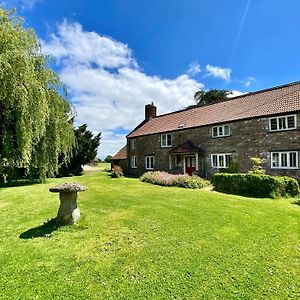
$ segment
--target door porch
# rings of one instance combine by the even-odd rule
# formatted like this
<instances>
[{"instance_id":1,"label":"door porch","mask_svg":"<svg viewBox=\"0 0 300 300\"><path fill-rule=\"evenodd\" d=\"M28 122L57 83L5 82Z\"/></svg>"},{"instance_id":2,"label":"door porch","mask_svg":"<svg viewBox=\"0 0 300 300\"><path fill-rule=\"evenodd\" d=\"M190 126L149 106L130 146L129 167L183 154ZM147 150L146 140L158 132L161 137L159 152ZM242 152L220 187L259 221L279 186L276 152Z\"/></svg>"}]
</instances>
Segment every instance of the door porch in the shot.
<instances>
[{"instance_id":1,"label":"door porch","mask_svg":"<svg viewBox=\"0 0 300 300\"><path fill-rule=\"evenodd\" d=\"M190 176L196 173L197 174L201 173L201 170L199 170L199 159L202 159L204 153L200 146L194 144L190 141L188 141L173 149L169 153L169 169L171 173L184 174L189 174Z\"/></svg>"}]
</instances>

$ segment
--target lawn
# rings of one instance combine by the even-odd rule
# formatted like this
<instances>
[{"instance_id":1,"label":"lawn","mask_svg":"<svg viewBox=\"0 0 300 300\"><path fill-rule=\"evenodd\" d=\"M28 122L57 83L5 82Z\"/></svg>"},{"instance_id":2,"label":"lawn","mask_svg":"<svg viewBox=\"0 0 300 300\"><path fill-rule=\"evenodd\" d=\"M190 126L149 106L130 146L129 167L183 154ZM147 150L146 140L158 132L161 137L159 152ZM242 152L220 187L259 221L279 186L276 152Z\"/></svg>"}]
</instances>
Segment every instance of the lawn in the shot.
<instances>
[{"instance_id":1,"label":"lawn","mask_svg":"<svg viewBox=\"0 0 300 300\"><path fill-rule=\"evenodd\" d=\"M82 177L53 179L44 184L0 189L0 299L292 299L300 299L300 275L300 206L292 203L291 199L274 200L246 198L202 190L189 190L156 186L128 178L111 179L106 172L88 172ZM75 181L87 186L90 190L79 194L79 204L82 214L80 225L65 227L42 226L44 221L55 216L59 204L58 195L48 192L49 187L65 181Z\"/></svg>"}]
</instances>

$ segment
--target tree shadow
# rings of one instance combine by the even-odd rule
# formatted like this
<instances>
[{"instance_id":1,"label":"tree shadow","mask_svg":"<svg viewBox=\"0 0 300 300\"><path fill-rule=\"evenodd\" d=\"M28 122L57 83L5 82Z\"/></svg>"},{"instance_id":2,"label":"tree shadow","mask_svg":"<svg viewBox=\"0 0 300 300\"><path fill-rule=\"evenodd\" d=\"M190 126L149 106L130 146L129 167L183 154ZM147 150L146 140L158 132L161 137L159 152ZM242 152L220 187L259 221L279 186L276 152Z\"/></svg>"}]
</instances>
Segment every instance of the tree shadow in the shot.
<instances>
[{"instance_id":1,"label":"tree shadow","mask_svg":"<svg viewBox=\"0 0 300 300\"><path fill-rule=\"evenodd\" d=\"M47 238L51 237L52 232L53 232L59 229L59 228L64 225L58 223L56 220L56 218L51 218L53 219L48 220L42 225L29 229L26 231L20 234L19 237L21 239L29 239L41 237L45 237Z\"/></svg>"},{"instance_id":2,"label":"tree shadow","mask_svg":"<svg viewBox=\"0 0 300 300\"><path fill-rule=\"evenodd\" d=\"M300 199L299 199L295 201L290 202L294 205L296 205L300 206Z\"/></svg>"}]
</instances>

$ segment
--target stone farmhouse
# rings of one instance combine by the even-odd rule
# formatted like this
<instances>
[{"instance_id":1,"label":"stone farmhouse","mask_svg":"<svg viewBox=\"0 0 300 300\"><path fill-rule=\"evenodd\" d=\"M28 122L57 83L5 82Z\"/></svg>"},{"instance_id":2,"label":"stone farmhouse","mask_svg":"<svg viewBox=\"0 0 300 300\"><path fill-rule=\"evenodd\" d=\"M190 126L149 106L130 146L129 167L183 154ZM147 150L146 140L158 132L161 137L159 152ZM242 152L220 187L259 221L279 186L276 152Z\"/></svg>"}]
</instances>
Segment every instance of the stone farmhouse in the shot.
<instances>
[{"instance_id":1,"label":"stone farmhouse","mask_svg":"<svg viewBox=\"0 0 300 300\"><path fill-rule=\"evenodd\" d=\"M270 175L288 175L300 180L299 160L300 142L300 81L238 96L225 101L203 106L198 106L161 115L157 115L157 108L152 103L145 106L145 120L134 129L127 137L127 172L133 176L138 176L147 171L156 170L177 173L197 174L203 177L210 178L217 170L228 168L231 162L238 162L240 172L247 172L251 167L249 158L255 156L264 159L264 167Z\"/></svg>"}]
</instances>

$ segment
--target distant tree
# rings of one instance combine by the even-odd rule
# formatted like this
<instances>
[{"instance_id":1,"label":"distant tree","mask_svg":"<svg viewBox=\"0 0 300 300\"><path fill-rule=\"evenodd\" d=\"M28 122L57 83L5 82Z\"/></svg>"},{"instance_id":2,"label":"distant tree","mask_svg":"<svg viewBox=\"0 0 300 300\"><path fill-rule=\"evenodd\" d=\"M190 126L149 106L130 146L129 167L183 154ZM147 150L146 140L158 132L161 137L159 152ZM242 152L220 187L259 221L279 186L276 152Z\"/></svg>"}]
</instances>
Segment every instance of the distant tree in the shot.
<instances>
[{"instance_id":1,"label":"distant tree","mask_svg":"<svg viewBox=\"0 0 300 300\"><path fill-rule=\"evenodd\" d=\"M24 28L22 19L16 16L14 11L7 11L0 8L0 183L10 182L20 178L27 179L43 179L47 176L53 176L58 170L58 160L62 154L67 161L74 144L74 136L72 122L70 118L70 106L63 86L58 76L48 66L49 58L42 53L39 40L33 30Z\"/></svg>"},{"instance_id":2,"label":"distant tree","mask_svg":"<svg viewBox=\"0 0 300 300\"><path fill-rule=\"evenodd\" d=\"M88 163L95 158L97 154L97 150L100 144L101 137L101 133L98 133L95 137L91 131L87 130L87 124L83 124L74 130L75 140L75 146L73 149L73 154L69 162L65 162L61 159L62 163L59 169L58 176L82 175L83 171L82 166Z\"/></svg>"},{"instance_id":3,"label":"distant tree","mask_svg":"<svg viewBox=\"0 0 300 300\"><path fill-rule=\"evenodd\" d=\"M104 158L104 162L109 163L111 162L112 156L111 155L107 155L105 159Z\"/></svg>"},{"instance_id":4,"label":"distant tree","mask_svg":"<svg viewBox=\"0 0 300 300\"><path fill-rule=\"evenodd\" d=\"M228 96L232 94L232 92L227 90L222 90L213 89L206 91L202 90L198 91L194 94L194 99L196 103L196 106L200 106L214 103L226 100L228 99Z\"/></svg>"}]
</instances>

